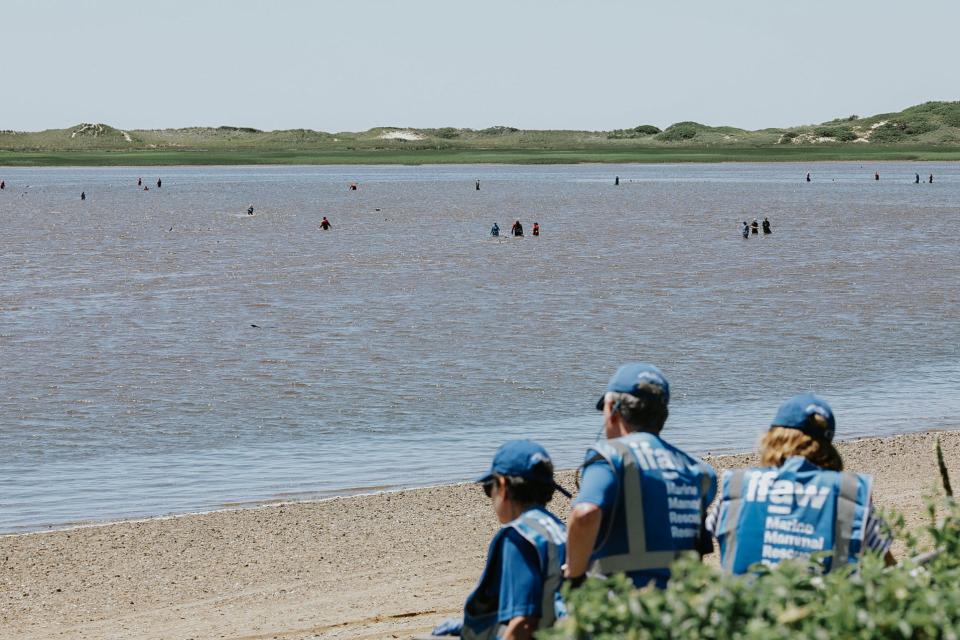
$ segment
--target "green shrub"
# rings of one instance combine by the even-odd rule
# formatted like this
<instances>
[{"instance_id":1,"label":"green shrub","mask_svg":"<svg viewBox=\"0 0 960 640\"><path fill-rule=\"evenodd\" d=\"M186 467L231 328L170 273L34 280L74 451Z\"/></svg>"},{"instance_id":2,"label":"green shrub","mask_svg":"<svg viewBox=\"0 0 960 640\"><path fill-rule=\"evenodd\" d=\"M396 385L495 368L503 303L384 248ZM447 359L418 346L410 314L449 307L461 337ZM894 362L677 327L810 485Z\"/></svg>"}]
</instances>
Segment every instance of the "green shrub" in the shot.
<instances>
[{"instance_id":1,"label":"green shrub","mask_svg":"<svg viewBox=\"0 0 960 640\"><path fill-rule=\"evenodd\" d=\"M688 140L694 138L704 127L698 123L694 122L680 122L672 125L655 137L659 140L666 141L679 141Z\"/></svg>"},{"instance_id":2,"label":"green shrub","mask_svg":"<svg viewBox=\"0 0 960 640\"><path fill-rule=\"evenodd\" d=\"M859 563L823 576L815 560L785 562L772 569L757 565L755 576L730 576L700 562L695 556L682 558L673 565L673 577L665 590L635 588L623 575L588 582L578 590L566 593L570 616L536 637L555 640L672 639L750 640L859 638L960 639L960 507L951 501L945 503L946 517L934 526L935 509L930 502L931 524L927 530L939 554L924 566L908 561L888 570L879 556L868 552ZM916 551L915 540L907 540L912 553Z\"/></svg>"},{"instance_id":3,"label":"green shrub","mask_svg":"<svg viewBox=\"0 0 960 640\"><path fill-rule=\"evenodd\" d=\"M879 127L874 130L871 136L871 140L878 142L895 142L904 140L908 137L922 134L939 129L938 125L923 118L915 118L908 120L892 120Z\"/></svg>"},{"instance_id":4,"label":"green shrub","mask_svg":"<svg viewBox=\"0 0 960 640\"><path fill-rule=\"evenodd\" d=\"M857 134L850 128L846 127L825 127L821 126L816 128L814 131L817 136L831 138L841 142L845 142L854 140L858 138Z\"/></svg>"},{"instance_id":5,"label":"green shrub","mask_svg":"<svg viewBox=\"0 0 960 640\"><path fill-rule=\"evenodd\" d=\"M486 128L479 131L480 134L487 135L502 135L507 133L511 133L519 131L519 129L513 127L500 125Z\"/></svg>"},{"instance_id":6,"label":"green shrub","mask_svg":"<svg viewBox=\"0 0 960 640\"><path fill-rule=\"evenodd\" d=\"M609 139L633 139L658 134L662 130L652 125L641 125L631 129L620 129L609 132L606 137Z\"/></svg>"},{"instance_id":7,"label":"green shrub","mask_svg":"<svg viewBox=\"0 0 960 640\"><path fill-rule=\"evenodd\" d=\"M216 128L219 131L231 132L244 133L262 133L262 131L258 129L249 127L223 126L220 126Z\"/></svg>"},{"instance_id":8,"label":"green shrub","mask_svg":"<svg viewBox=\"0 0 960 640\"><path fill-rule=\"evenodd\" d=\"M443 139L452 139L460 137L460 132L458 129L451 127L444 127L436 130L436 136Z\"/></svg>"},{"instance_id":9,"label":"green shrub","mask_svg":"<svg viewBox=\"0 0 960 640\"><path fill-rule=\"evenodd\" d=\"M661 133L661 129L655 126L651 125L641 125L634 128L633 131L641 135L655 135Z\"/></svg>"},{"instance_id":10,"label":"green shrub","mask_svg":"<svg viewBox=\"0 0 960 640\"><path fill-rule=\"evenodd\" d=\"M794 139L798 137L799 134L796 132L789 131L783 133L779 141L782 144L790 144Z\"/></svg>"}]
</instances>

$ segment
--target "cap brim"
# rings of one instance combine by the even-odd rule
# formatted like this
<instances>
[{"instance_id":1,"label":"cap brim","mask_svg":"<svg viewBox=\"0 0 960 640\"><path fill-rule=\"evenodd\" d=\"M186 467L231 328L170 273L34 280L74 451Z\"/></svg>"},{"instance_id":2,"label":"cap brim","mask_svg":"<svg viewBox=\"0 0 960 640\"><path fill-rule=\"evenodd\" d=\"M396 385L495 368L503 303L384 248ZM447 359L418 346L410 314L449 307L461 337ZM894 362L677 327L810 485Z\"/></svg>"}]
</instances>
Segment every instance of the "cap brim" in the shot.
<instances>
[{"instance_id":1,"label":"cap brim","mask_svg":"<svg viewBox=\"0 0 960 640\"><path fill-rule=\"evenodd\" d=\"M476 479L475 482L478 483L482 483L487 481L493 478L495 474L491 473L487 473L482 476Z\"/></svg>"},{"instance_id":2,"label":"cap brim","mask_svg":"<svg viewBox=\"0 0 960 640\"><path fill-rule=\"evenodd\" d=\"M606 395L607 394L603 394L597 402L596 404L596 408L598 411L602 411L604 406L604 402Z\"/></svg>"}]
</instances>

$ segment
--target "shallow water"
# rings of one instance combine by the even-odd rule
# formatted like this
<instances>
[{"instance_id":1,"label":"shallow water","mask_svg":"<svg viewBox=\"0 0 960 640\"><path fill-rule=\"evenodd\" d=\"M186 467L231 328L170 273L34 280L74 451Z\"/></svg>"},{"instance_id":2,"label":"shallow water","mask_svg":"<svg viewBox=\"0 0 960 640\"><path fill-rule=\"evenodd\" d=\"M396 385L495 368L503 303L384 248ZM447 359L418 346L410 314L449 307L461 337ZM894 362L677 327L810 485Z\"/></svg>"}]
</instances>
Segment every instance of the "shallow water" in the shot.
<instances>
[{"instance_id":1,"label":"shallow water","mask_svg":"<svg viewBox=\"0 0 960 640\"><path fill-rule=\"evenodd\" d=\"M601 426L593 405L614 368L625 360L646 359L665 369L674 390L666 437L697 452L749 449L783 397L810 388L824 394L836 410L840 438L955 426L960 406L958 224L960 220L960 164L821 163L703 165L38 169L0 169L3 255L0 274L0 531L20 531L67 523L209 509L231 504L467 479L483 471L495 447L507 437L532 437L544 442L560 466L574 466ZM495 220L506 230L516 218L544 228L541 238L491 240L487 231ZM775 233L742 240L739 221L768 216ZM913 172L935 173L935 184L912 185ZM323 214L335 225L329 233L316 229ZM150 192L134 186L142 174Z\"/></svg>"}]
</instances>

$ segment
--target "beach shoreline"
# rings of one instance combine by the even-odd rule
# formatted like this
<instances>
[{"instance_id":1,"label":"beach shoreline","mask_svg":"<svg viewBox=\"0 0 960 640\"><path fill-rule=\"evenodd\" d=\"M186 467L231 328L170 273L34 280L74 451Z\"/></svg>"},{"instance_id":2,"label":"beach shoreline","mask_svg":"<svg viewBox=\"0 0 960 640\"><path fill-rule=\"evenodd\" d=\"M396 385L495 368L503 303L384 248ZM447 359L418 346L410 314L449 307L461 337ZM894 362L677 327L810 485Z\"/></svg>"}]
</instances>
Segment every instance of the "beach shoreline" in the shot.
<instances>
[{"instance_id":1,"label":"beach shoreline","mask_svg":"<svg viewBox=\"0 0 960 640\"><path fill-rule=\"evenodd\" d=\"M486 546L497 525L485 496L471 483L427 487L109 523L90 524L64 529L4 535L0 540L0 634L25 640L47 638L282 638L286 639L407 637L426 632L442 618L456 615L485 562ZM926 519L924 497L940 486L932 446L940 436L949 469L960 470L960 429L854 440L838 445L848 469L875 475L875 501L880 508L903 512L909 530L920 531ZM708 457L718 471L753 463L752 453ZM550 508L564 516L570 503L558 495ZM575 490L574 471L560 472L560 483Z\"/></svg>"}]
</instances>

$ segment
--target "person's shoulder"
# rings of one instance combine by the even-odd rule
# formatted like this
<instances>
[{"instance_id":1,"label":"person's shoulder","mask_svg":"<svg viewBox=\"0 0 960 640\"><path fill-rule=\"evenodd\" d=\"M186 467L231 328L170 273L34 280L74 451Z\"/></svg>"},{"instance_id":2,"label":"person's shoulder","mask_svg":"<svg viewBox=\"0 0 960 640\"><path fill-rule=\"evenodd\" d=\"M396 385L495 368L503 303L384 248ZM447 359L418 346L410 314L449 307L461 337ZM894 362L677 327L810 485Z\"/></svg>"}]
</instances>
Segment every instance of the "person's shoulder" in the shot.
<instances>
[{"instance_id":1,"label":"person's shoulder","mask_svg":"<svg viewBox=\"0 0 960 640\"><path fill-rule=\"evenodd\" d=\"M705 461L701 458L666 442L661 439L661 442L673 452L677 455L681 457L687 462L688 466L700 468L704 473L716 478L716 472L712 465Z\"/></svg>"}]
</instances>

